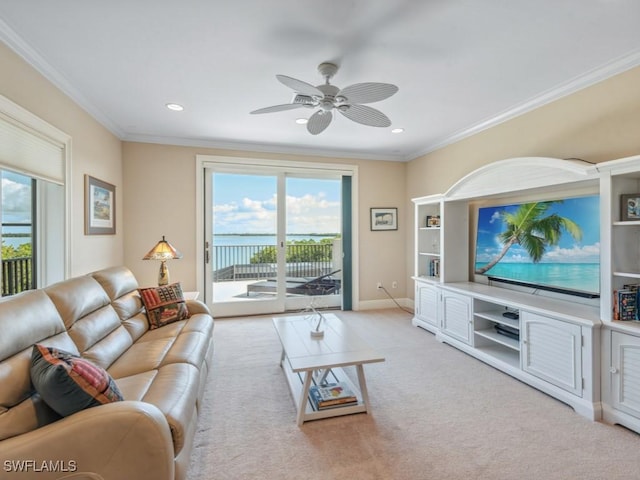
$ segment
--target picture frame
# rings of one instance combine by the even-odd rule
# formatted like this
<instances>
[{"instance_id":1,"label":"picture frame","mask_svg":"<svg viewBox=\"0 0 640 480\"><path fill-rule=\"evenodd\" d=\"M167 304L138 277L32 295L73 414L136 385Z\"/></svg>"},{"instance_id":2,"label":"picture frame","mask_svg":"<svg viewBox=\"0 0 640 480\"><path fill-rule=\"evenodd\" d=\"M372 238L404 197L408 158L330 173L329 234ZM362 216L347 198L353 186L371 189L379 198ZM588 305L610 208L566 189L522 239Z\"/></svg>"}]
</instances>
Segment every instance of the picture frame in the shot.
<instances>
[{"instance_id":1,"label":"picture frame","mask_svg":"<svg viewBox=\"0 0 640 480\"><path fill-rule=\"evenodd\" d=\"M426 218L426 222L425 226L428 228L439 228L441 224L440 223L440 216L438 215L427 215Z\"/></svg>"},{"instance_id":2,"label":"picture frame","mask_svg":"<svg viewBox=\"0 0 640 480\"><path fill-rule=\"evenodd\" d=\"M89 175L85 175L85 235L112 235L116 233L116 203L115 186L93 177Z\"/></svg>"},{"instance_id":3,"label":"picture frame","mask_svg":"<svg viewBox=\"0 0 640 480\"><path fill-rule=\"evenodd\" d=\"M631 194L621 194L620 217L621 221L640 221L640 193L635 193Z\"/></svg>"},{"instance_id":4,"label":"picture frame","mask_svg":"<svg viewBox=\"0 0 640 480\"><path fill-rule=\"evenodd\" d=\"M370 209L371 211L370 225L371 231L383 231L398 230L398 215L397 208L388 208L376 207Z\"/></svg>"}]
</instances>

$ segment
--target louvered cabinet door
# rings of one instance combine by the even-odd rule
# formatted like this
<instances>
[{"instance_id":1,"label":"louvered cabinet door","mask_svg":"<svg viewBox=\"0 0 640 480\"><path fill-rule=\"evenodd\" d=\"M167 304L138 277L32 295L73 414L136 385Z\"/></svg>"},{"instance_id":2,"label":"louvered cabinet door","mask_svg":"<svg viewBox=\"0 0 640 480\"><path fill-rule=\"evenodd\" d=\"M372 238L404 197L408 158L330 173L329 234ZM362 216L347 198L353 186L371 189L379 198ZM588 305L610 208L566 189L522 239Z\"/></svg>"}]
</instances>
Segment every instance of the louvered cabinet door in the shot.
<instances>
[{"instance_id":1,"label":"louvered cabinet door","mask_svg":"<svg viewBox=\"0 0 640 480\"><path fill-rule=\"evenodd\" d=\"M522 367L525 371L576 395L582 396L582 367L581 348L582 344L581 327L577 325L525 311L521 313L523 341L522 346Z\"/></svg>"},{"instance_id":2,"label":"louvered cabinet door","mask_svg":"<svg viewBox=\"0 0 640 480\"><path fill-rule=\"evenodd\" d=\"M424 284L420 282L416 282L416 294L417 303L416 314L420 319L434 327L439 327L438 314L438 290L436 286L428 284Z\"/></svg>"},{"instance_id":3,"label":"louvered cabinet door","mask_svg":"<svg viewBox=\"0 0 640 480\"><path fill-rule=\"evenodd\" d=\"M472 336L473 328L471 310L471 305L472 299L468 296L446 291L442 291L441 329L447 335L472 346Z\"/></svg>"},{"instance_id":4,"label":"louvered cabinet door","mask_svg":"<svg viewBox=\"0 0 640 480\"><path fill-rule=\"evenodd\" d=\"M612 346L611 353L612 359L610 371L612 375L611 381L612 389L612 399L613 407L624 412L640 418L640 338L618 332L612 332L611 337Z\"/></svg>"}]
</instances>

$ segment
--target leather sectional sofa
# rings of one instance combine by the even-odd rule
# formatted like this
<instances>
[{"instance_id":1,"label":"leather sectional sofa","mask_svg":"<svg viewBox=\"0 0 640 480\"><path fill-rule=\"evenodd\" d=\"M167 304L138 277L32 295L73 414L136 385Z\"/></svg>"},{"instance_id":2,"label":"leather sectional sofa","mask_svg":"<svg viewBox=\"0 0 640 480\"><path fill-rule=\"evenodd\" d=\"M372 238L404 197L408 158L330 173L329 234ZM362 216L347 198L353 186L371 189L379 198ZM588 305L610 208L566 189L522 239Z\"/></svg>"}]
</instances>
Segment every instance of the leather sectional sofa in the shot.
<instances>
[{"instance_id":1,"label":"leather sectional sofa","mask_svg":"<svg viewBox=\"0 0 640 480\"><path fill-rule=\"evenodd\" d=\"M187 473L198 414L213 355L213 319L205 305L195 300L186 300L189 317L151 330L134 275L126 267L114 267L64 281L43 289L26 292L0 300L0 461L0 479L27 478L50 479L71 478L116 480L131 479L184 479ZM87 408L62 417L43 400L31 381L32 353L36 344L68 352L106 370L119 389L123 400Z\"/></svg>"}]
</instances>

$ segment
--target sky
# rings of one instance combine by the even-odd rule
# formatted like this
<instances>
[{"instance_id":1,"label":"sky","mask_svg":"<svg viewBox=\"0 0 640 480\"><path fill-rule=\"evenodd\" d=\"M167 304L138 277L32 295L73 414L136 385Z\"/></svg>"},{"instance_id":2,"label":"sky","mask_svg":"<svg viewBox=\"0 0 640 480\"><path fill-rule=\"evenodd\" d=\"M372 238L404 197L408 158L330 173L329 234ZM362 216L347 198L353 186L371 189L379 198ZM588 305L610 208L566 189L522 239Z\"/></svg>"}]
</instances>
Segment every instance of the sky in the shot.
<instances>
[{"instance_id":1,"label":"sky","mask_svg":"<svg viewBox=\"0 0 640 480\"><path fill-rule=\"evenodd\" d=\"M550 214L555 213L572 220L580 226L583 232L582 240L577 242L568 233L563 232L559 244L548 249L540 262L551 263L599 263L600 242L599 229L599 196L590 196L566 199L559 203L553 204L546 213ZM476 263L487 263L501 251L502 245L496 236L506 229L500 218L500 211L505 210L511 212L517 210L517 205L486 207L479 209L479 226L477 236ZM531 263L530 258L525 250L519 245L513 245L501 261L505 263Z\"/></svg>"},{"instance_id":2,"label":"sky","mask_svg":"<svg viewBox=\"0 0 640 480\"><path fill-rule=\"evenodd\" d=\"M31 192L30 185L31 179L26 176L7 171L2 171L1 182L2 180L2 195L1 202L3 214L8 217L4 221L18 222L19 221L29 222L31 215Z\"/></svg>"},{"instance_id":3,"label":"sky","mask_svg":"<svg viewBox=\"0 0 640 480\"><path fill-rule=\"evenodd\" d=\"M247 175L215 173L213 183L214 219L214 234L244 233L265 234L276 234L276 177L265 175ZM312 179L288 177L286 182L287 234L340 233L340 211L341 181L337 179Z\"/></svg>"}]
</instances>

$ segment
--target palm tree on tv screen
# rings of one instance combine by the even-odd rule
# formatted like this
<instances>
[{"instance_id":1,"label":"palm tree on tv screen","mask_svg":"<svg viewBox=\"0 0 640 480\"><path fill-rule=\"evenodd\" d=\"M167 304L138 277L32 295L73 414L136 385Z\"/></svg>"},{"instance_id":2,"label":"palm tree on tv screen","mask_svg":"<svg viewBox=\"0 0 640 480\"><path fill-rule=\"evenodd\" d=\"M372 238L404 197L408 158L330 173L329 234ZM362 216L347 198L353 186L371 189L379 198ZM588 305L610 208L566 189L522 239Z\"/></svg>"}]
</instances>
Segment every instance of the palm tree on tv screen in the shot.
<instances>
[{"instance_id":1,"label":"palm tree on tv screen","mask_svg":"<svg viewBox=\"0 0 640 480\"><path fill-rule=\"evenodd\" d=\"M506 225L506 230L497 235L502 245L502 249L498 255L487 264L477 269L475 273L484 274L499 262L506 254L512 245L519 244L526 250L534 263L540 262L547 248L558 244L563 230L569 233L576 241L580 241L582 237L582 230L576 223L569 219L554 213L545 217L545 213L553 203L561 203L561 201L528 203L520 205L514 213L501 212L501 219Z\"/></svg>"}]
</instances>

